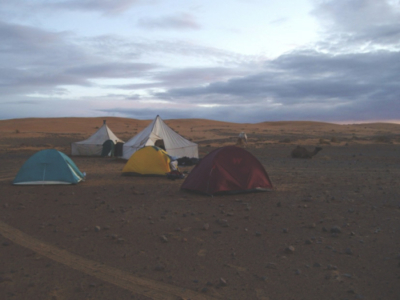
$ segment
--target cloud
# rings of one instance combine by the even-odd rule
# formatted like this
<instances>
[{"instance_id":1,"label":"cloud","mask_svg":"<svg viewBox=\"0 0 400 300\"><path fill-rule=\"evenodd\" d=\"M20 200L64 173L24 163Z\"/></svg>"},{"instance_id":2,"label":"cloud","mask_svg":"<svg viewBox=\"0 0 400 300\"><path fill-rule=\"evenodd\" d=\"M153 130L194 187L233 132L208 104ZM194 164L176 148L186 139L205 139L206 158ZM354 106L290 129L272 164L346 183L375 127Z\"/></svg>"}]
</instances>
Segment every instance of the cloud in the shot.
<instances>
[{"instance_id":1,"label":"cloud","mask_svg":"<svg viewBox=\"0 0 400 300\"><path fill-rule=\"evenodd\" d=\"M396 83L400 75L400 52L380 51L371 53L334 55L326 54L315 51L300 51L287 54L265 64L265 70L257 74L211 83L205 86L198 86L182 88L174 88L162 93L157 93L153 96L182 103L213 104L223 107L230 106L237 106L240 112L246 107L265 107L268 111L273 110L279 117L290 111L294 118L302 119L306 116L315 119L323 120L326 114L343 113L347 116L351 115L356 116L365 111L364 107L374 107L368 113L368 117L389 115L400 119L400 111L392 108L399 106L400 86ZM342 119L341 115L335 114L335 118ZM373 103L384 103L384 105L377 104ZM367 117L367 112L362 114Z\"/></svg>"},{"instance_id":2,"label":"cloud","mask_svg":"<svg viewBox=\"0 0 400 300\"><path fill-rule=\"evenodd\" d=\"M101 13L112 17L140 4L138 0L97 1L93 0L29 1L0 1L0 35L0 92L4 100L0 118L9 116L54 115L74 116L78 113L83 116L98 116L106 114L117 116L152 119L159 113L164 118L203 118L239 122L260 122L270 120L284 120L355 121L400 119L400 88L397 80L400 76L400 7L394 0L315 0L316 6L312 13L323 27L319 40L312 44L272 59L261 58L201 44L194 34L206 32L193 15L173 12L157 18L141 18L137 24L143 28L157 30L156 36L146 31L147 36L124 36L122 32L97 35L79 35L81 31L59 31L48 29L38 19L51 12L66 18L76 11ZM291 20L282 18L274 20L270 25ZM159 35L161 29L169 29L168 36ZM96 16L92 21L105 20ZM130 24L137 22L136 14ZM76 112L77 103L80 109Z\"/></svg>"},{"instance_id":3,"label":"cloud","mask_svg":"<svg viewBox=\"0 0 400 300\"><path fill-rule=\"evenodd\" d=\"M365 47L391 46L400 47L400 4L387 0L321 0L312 13L325 27L326 40L334 41L342 46L347 42L347 50L351 45L353 50L361 45ZM340 47L335 48L340 50Z\"/></svg>"},{"instance_id":4,"label":"cloud","mask_svg":"<svg viewBox=\"0 0 400 300\"><path fill-rule=\"evenodd\" d=\"M67 74L76 75L84 77L95 78L125 78L142 77L143 73L151 70L157 68L157 65L145 63L131 63L114 62L110 63L92 64L88 64L81 66L76 66L72 68L67 69L65 73Z\"/></svg>"},{"instance_id":5,"label":"cloud","mask_svg":"<svg viewBox=\"0 0 400 300\"><path fill-rule=\"evenodd\" d=\"M143 18L138 21L138 26L148 29L158 29L167 30L171 29L186 30L197 30L202 27L196 22L194 17L190 14L184 13L179 14L167 16L156 18Z\"/></svg>"},{"instance_id":6,"label":"cloud","mask_svg":"<svg viewBox=\"0 0 400 300\"><path fill-rule=\"evenodd\" d=\"M106 15L114 15L119 14L124 12L133 6L138 4L142 2L141 0L66 0L56 1L38 0L33 3L29 1L19 0L15 0L11 1L0 1L0 9L6 9L9 11L16 8L25 8L35 12L46 11L62 10L67 11L78 11L89 12L93 11L102 13Z\"/></svg>"},{"instance_id":7,"label":"cloud","mask_svg":"<svg viewBox=\"0 0 400 300\"><path fill-rule=\"evenodd\" d=\"M31 52L35 52L35 50L40 50L52 45L55 45L62 40L62 39L66 34L65 32L57 33L43 30L30 26L21 25L9 23L1 22L0 20L0 39L3 41L0 45L0 49L1 53L5 54L14 53L20 53L27 54L29 50Z\"/></svg>"},{"instance_id":8,"label":"cloud","mask_svg":"<svg viewBox=\"0 0 400 300\"><path fill-rule=\"evenodd\" d=\"M199 68L164 69L156 72L146 78L152 82L149 83L112 85L113 88L123 89L158 88L168 89L169 88L181 88L187 86L192 87L190 86L203 85L212 82L226 80L236 76L237 77L242 76L247 73L245 68L212 67Z\"/></svg>"}]
</instances>

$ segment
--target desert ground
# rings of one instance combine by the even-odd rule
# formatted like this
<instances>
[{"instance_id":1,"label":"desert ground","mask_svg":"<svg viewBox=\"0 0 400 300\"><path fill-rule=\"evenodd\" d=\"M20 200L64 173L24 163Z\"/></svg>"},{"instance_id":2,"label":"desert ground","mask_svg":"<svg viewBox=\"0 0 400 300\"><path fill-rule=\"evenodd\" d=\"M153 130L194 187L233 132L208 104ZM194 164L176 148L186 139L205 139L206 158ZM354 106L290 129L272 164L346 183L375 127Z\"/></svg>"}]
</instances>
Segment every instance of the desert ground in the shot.
<instances>
[{"instance_id":1,"label":"desert ground","mask_svg":"<svg viewBox=\"0 0 400 300\"><path fill-rule=\"evenodd\" d=\"M15 186L11 183L19 169L28 158L39 150L54 148L70 156L70 143L86 139L100 127L105 119L111 130L120 138L127 141L152 121L105 117L96 118L17 119L0 120L0 299L47 299L51 300L82 299L197 299L340 300L349 299L390 300L400 299L400 125L380 123L343 125L311 122L269 122L254 124L240 124L194 119L164 121L173 129L199 145L200 158L217 147L235 144L239 132L244 131L248 136L247 150L260 160L273 182L274 190L268 192L228 195L211 197L179 190L183 180L169 180L163 177L132 177L120 176L125 160L108 157L71 157L81 171L87 173L86 181L76 185L52 186ZM293 159L289 153L299 144L311 150L318 146L324 149L311 159ZM183 171L190 172L192 167L184 167Z\"/></svg>"}]
</instances>

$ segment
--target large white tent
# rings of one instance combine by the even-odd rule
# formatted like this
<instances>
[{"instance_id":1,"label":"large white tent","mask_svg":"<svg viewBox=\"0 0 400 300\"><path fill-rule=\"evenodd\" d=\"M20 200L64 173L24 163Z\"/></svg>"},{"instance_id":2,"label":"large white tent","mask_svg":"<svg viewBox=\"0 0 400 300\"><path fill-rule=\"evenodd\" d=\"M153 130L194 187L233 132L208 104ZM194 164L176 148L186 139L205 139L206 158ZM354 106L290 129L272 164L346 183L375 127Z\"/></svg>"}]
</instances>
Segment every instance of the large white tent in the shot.
<instances>
[{"instance_id":1,"label":"large white tent","mask_svg":"<svg viewBox=\"0 0 400 300\"><path fill-rule=\"evenodd\" d=\"M157 115L151 124L135 136L126 142L123 146L123 159L129 159L134 152L145 146L158 146L165 149L169 155L177 157L193 157L198 158L198 145L186 139L173 130Z\"/></svg>"},{"instance_id":2,"label":"large white tent","mask_svg":"<svg viewBox=\"0 0 400 300\"><path fill-rule=\"evenodd\" d=\"M124 142L118 138L108 127L104 119L102 127L97 130L92 136L85 140L71 143L71 155L94 156L101 156L104 141L111 140L116 144L118 142Z\"/></svg>"}]
</instances>

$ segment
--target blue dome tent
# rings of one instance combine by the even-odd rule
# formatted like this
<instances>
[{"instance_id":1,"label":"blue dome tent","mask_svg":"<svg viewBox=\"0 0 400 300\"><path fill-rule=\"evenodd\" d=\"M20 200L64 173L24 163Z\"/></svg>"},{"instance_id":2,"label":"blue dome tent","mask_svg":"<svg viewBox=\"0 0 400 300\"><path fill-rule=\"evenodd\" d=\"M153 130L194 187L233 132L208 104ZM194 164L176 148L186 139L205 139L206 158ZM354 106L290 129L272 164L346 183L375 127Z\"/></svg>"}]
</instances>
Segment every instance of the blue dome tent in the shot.
<instances>
[{"instance_id":1,"label":"blue dome tent","mask_svg":"<svg viewBox=\"0 0 400 300\"><path fill-rule=\"evenodd\" d=\"M47 150L42 150L36 153L29 158L20 169L13 182L14 185L43 185L66 184L76 184L84 179L84 175L67 155L55 149L45 149Z\"/></svg>"}]
</instances>

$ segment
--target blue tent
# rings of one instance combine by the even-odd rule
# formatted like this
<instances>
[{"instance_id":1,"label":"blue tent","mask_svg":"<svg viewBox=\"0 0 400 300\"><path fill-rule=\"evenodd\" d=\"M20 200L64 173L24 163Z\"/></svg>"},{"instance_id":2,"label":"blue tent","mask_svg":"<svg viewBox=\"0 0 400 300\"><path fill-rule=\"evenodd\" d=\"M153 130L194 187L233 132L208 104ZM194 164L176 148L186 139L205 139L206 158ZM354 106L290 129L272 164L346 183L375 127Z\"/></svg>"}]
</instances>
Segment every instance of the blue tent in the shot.
<instances>
[{"instance_id":1,"label":"blue tent","mask_svg":"<svg viewBox=\"0 0 400 300\"><path fill-rule=\"evenodd\" d=\"M70 158L63 153L54 149L49 149L45 150L41 150L30 157L24 164L19 171L13 182L16 185L38 185L61 184L75 184L83 180L84 180L84 175Z\"/></svg>"}]
</instances>

